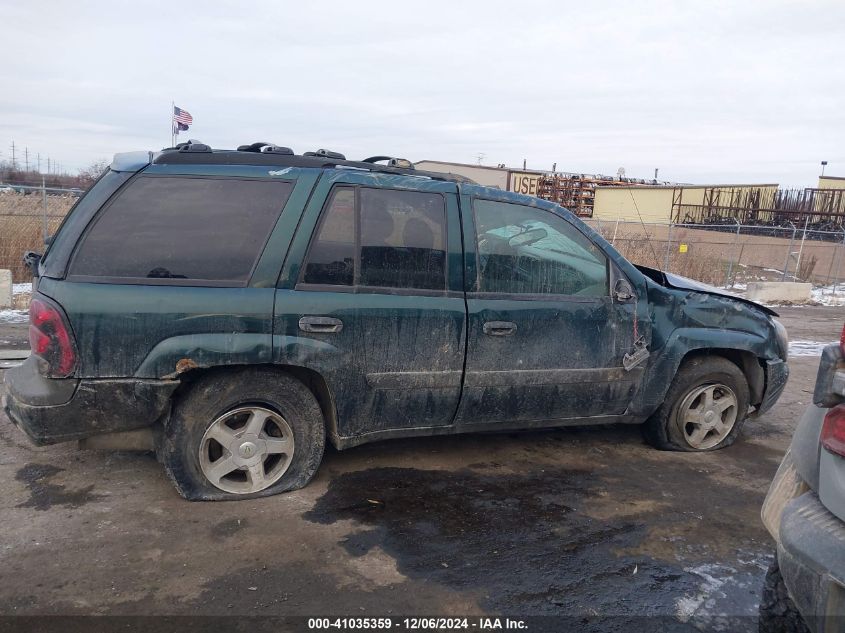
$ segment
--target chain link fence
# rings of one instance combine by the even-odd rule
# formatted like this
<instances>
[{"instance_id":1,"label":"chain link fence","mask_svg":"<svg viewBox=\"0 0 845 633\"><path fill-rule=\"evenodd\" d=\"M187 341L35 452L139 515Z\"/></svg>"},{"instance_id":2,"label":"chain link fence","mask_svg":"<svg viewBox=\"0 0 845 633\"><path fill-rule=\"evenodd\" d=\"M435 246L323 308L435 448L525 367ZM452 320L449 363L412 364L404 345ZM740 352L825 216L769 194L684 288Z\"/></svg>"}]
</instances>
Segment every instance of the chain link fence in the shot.
<instances>
[{"instance_id":1,"label":"chain link fence","mask_svg":"<svg viewBox=\"0 0 845 633\"><path fill-rule=\"evenodd\" d=\"M781 281L810 282L817 286L830 286L832 295L845 284L845 230L815 231L793 226L781 227L765 227L745 225L655 224L630 221L616 221L593 218L585 220L632 262L664 270L716 286L741 288L750 281Z\"/></svg>"},{"instance_id":2,"label":"chain link fence","mask_svg":"<svg viewBox=\"0 0 845 633\"><path fill-rule=\"evenodd\" d=\"M29 281L31 276L22 259L23 253L29 250L43 253L46 238L54 233L67 213L79 197L80 191L54 188L0 185L0 269L8 269L12 271L13 279L16 283Z\"/></svg>"},{"instance_id":3,"label":"chain link fence","mask_svg":"<svg viewBox=\"0 0 845 633\"><path fill-rule=\"evenodd\" d=\"M833 295L845 286L845 230L821 231L792 226L782 227L765 227L746 225L661 224L592 218L585 220L632 262L664 270L717 286L741 288L750 281L803 281L830 288ZM30 275L21 258L26 250L43 251L46 237L53 234L79 196L79 190L26 187L14 187L14 191L5 191L0 185L0 268L11 269L15 283L29 281Z\"/></svg>"}]
</instances>

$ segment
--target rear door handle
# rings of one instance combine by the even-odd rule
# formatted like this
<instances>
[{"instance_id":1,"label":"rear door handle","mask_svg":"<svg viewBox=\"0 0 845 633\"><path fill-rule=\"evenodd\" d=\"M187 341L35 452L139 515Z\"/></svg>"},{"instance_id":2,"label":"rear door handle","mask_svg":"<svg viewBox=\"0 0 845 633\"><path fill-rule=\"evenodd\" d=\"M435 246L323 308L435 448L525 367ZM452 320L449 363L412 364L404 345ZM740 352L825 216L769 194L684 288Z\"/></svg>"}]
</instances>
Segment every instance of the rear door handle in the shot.
<instances>
[{"instance_id":1,"label":"rear door handle","mask_svg":"<svg viewBox=\"0 0 845 633\"><path fill-rule=\"evenodd\" d=\"M341 331L343 327L343 322L339 319L330 317L318 316L301 317L298 324L301 331L315 333L337 333Z\"/></svg>"},{"instance_id":2,"label":"rear door handle","mask_svg":"<svg viewBox=\"0 0 845 633\"><path fill-rule=\"evenodd\" d=\"M508 336L513 334L517 331L517 326L514 322L498 321L491 321L483 323L483 333L492 336Z\"/></svg>"}]
</instances>

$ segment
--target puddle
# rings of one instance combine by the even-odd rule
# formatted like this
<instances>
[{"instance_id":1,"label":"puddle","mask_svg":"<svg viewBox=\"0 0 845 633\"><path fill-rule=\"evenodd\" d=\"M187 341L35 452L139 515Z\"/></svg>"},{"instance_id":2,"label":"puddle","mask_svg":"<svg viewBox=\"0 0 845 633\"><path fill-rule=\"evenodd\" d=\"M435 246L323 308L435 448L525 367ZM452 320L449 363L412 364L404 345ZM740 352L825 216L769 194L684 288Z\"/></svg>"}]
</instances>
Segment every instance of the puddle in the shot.
<instances>
[{"instance_id":1,"label":"puddle","mask_svg":"<svg viewBox=\"0 0 845 633\"><path fill-rule=\"evenodd\" d=\"M587 617L596 630L644 630L651 624L644 616L663 616L654 630L663 630L669 620L673 630L697 630L698 617L720 611L717 600L709 612L702 609L709 596L698 602L703 576L695 570L642 555L619 555L615 552L632 549L646 537L647 521L655 521L655 513L607 520L593 519L582 511L602 485L591 471L547 469L529 474L482 474L467 469L455 472L428 471L405 468L378 468L341 475L332 480L327 492L303 518L323 525L353 519L362 527L344 538L342 545L351 556L364 556L376 546L394 558L399 572L412 579L480 593L482 609L529 615L577 615ZM753 595L741 606L726 605L726 613L744 614L758 605ZM734 622L732 630L745 630L744 624ZM617 617L592 620L598 613Z\"/></svg>"},{"instance_id":2,"label":"puddle","mask_svg":"<svg viewBox=\"0 0 845 633\"><path fill-rule=\"evenodd\" d=\"M30 492L30 498L16 507L31 508L42 511L50 509L55 505L77 508L102 497L92 493L94 485L71 491L66 489L64 485L50 483L48 480L64 470L53 465L37 464L27 464L16 473L16 480L25 483Z\"/></svg>"}]
</instances>

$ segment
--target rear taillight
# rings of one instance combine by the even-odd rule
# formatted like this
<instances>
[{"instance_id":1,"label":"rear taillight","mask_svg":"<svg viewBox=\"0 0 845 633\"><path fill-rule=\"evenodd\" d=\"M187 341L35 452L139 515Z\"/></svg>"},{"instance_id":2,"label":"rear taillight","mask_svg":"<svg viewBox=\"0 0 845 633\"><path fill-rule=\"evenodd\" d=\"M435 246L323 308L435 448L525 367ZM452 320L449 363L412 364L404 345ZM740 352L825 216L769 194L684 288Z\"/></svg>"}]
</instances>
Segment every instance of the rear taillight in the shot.
<instances>
[{"instance_id":1,"label":"rear taillight","mask_svg":"<svg viewBox=\"0 0 845 633\"><path fill-rule=\"evenodd\" d=\"M845 457L845 405L838 405L828 411L824 419L821 435L821 445L827 450L838 455Z\"/></svg>"},{"instance_id":2,"label":"rear taillight","mask_svg":"<svg viewBox=\"0 0 845 633\"><path fill-rule=\"evenodd\" d=\"M43 360L42 373L48 377L57 378L65 378L73 374L76 367L77 357L73 337L63 315L57 307L40 298L33 298L30 304L30 321L29 336L32 354Z\"/></svg>"}]
</instances>

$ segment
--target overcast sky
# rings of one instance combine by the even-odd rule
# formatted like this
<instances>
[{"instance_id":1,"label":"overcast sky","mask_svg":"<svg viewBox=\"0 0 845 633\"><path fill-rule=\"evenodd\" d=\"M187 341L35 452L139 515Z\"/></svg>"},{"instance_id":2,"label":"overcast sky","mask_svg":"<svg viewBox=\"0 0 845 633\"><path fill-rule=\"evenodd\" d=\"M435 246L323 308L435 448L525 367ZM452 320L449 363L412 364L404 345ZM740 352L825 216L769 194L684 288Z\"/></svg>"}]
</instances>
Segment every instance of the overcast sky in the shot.
<instances>
[{"instance_id":1,"label":"overcast sky","mask_svg":"<svg viewBox=\"0 0 845 633\"><path fill-rule=\"evenodd\" d=\"M582 2L336 2L87 2L0 0L0 36L5 56L0 73L0 160L10 159L10 144L49 156L74 170L119 151L160 148L170 143L170 100L193 114L195 125L184 135L222 148L259 140L290 146L298 152L326 147L356 159L376 154L474 163L520 165L525 158L530 168L613 174L622 166L630 177L651 177L658 166L661 179L695 183L775 182L790 186L814 186L824 158L828 174L845 176L845 2L690 2L686 3Z\"/></svg>"}]
</instances>

